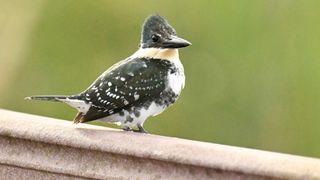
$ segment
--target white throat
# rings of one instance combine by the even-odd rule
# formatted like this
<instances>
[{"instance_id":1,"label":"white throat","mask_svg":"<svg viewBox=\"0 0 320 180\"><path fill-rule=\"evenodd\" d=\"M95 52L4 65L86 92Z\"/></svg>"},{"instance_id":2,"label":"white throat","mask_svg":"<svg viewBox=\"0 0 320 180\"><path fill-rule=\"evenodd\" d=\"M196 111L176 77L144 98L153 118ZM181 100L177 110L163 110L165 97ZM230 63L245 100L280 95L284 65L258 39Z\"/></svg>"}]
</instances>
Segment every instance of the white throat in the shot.
<instances>
[{"instance_id":1,"label":"white throat","mask_svg":"<svg viewBox=\"0 0 320 180\"><path fill-rule=\"evenodd\" d=\"M169 49L151 48L141 48L135 52L131 57L130 55L130 59L137 58L148 58L159 59L163 59L173 61L179 60L179 54L178 49Z\"/></svg>"}]
</instances>

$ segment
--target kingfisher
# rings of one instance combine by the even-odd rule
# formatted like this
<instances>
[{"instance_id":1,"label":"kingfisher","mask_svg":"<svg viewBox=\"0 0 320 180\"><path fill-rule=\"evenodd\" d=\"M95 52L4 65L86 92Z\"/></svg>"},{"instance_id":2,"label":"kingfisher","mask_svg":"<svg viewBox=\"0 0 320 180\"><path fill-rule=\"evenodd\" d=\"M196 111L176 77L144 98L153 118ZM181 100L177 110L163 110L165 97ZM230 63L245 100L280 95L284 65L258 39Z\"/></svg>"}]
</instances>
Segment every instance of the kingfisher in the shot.
<instances>
[{"instance_id":1,"label":"kingfisher","mask_svg":"<svg viewBox=\"0 0 320 180\"><path fill-rule=\"evenodd\" d=\"M139 49L129 57L113 65L98 77L87 89L80 93L75 95L41 95L26 97L26 99L52 101L65 103L79 111L74 119L74 124L87 122L96 120L100 120L120 125L123 130L144 133L148 133L143 127L144 122L148 117L155 116L161 113L170 106L175 103L185 85L185 80L184 69L179 57L178 49L191 45L191 43L177 36L175 29L169 24L167 20L159 15L150 15L145 21L142 27L141 40Z\"/></svg>"}]
</instances>

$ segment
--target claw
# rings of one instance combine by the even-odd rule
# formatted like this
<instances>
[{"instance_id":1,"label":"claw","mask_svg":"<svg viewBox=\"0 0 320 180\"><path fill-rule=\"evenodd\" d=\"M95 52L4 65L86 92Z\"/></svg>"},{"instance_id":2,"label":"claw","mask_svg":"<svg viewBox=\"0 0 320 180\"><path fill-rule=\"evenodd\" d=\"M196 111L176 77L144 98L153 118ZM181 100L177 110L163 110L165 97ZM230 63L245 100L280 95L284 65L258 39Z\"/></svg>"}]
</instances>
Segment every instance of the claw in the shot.
<instances>
[{"instance_id":1,"label":"claw","mask_svg":"<svg viewBox=\"0 0 320 180\"><path fill-rule=\"evenodd\" d=\"M129 128L131 127L125 126L121 128L125 131L132 131L134 129Z\"/></svg>"},{"instance_id":2,"label":"claw","mask_svg":"<svg viewBox=\"0 0 320 180\"><path fill-rule=\"evenodd\" d=\"M137 132L149 134L148 133L140 124L137 125L138 129L139 130L134 130L134 132Z\"/></svg>"}]
</instances>

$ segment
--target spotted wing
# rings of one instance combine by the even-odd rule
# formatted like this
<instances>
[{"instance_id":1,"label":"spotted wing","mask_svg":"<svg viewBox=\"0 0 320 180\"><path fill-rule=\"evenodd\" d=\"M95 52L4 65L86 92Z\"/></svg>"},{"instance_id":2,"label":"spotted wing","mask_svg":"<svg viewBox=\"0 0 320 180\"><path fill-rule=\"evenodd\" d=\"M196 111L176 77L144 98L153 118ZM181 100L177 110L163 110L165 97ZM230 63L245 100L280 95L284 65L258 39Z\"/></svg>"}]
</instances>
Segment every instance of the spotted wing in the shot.
<instances>
[{"instance_id":1,"label":"spotted wing","mask_svg":"<svg viewBox=\"0 0 320 180\"><path fill-rule=\"evenodd\" d=\"M112 70L108 70L103 74L84 92L81 95L87 103L91 103L91 107L83 116L81 122L84 122L102 118L119 112L125 109L130 109L130 107L144 103L146 100L158 97L164 91L166 83L168 72L172 68L172 64L168 61L164 60L154 59L137 58L135 59L127 60L116 67L112 67Z\"/></svg>"}]
</instances>

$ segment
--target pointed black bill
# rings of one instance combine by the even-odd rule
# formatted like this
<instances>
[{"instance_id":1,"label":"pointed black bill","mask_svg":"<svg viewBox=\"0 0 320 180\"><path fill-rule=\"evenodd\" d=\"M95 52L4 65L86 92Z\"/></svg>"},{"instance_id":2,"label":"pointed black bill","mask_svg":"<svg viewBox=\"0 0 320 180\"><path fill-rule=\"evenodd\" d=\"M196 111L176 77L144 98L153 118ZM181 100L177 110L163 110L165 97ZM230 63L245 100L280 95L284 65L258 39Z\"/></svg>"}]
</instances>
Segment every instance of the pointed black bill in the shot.
<instances>
[{"instance_id":1,"label":"pointed black bill","mask_svg":"<svg viewBox=\"0 0 320 180\"><path fill-rule=\"evenodd\" d=\"M171 36L171 37L162 42L162 47L165 48L183 48L188 46L192 44L188 41L179 37L175 36Z\"/></svg>"}]
</instances>

